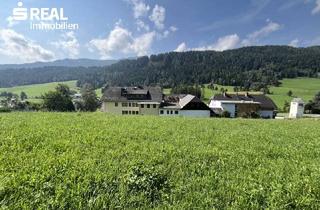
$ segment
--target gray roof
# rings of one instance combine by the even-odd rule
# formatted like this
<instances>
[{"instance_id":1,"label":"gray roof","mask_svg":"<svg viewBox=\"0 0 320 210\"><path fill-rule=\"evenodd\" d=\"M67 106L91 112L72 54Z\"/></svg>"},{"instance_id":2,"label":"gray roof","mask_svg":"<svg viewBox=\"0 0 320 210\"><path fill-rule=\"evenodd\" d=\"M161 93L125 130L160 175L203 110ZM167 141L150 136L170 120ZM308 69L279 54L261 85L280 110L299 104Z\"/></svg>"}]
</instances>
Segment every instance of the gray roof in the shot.
<instances>
[{"instance_id":1,"label":"gray roof","mask_svg":"<svg viewBox=\"0 0 320 210\"><path fill-rule=\"evenodd\" d=\"M101 97L102 101L117 102L125 102L129 101L138 102L156 102L160 103L163 99L163 95L162 91L160 87L149 87L145 86L147 87L107 87L104 91L102 98Z\"/></svg>"},{"instance_id":2,"label":"gray roof","mask_svg":"<svg viewBox=\"0 0 320 210\"><path fill-rule=\"evenodd\" d=\"M268 97L265 95L259 94L261 95L241 94L243 95L237 94L231 94L225 93L223 94L219 94L214 96L211 100L222 101L239 101L250 102L250 101L259 103L262 110L277 110L277 107L273 100Z\"/></svg>"},{"instance_id":3,"label":"gray roof","mask_svg":"<svg viewBox=\"0 0 320 210\"><path fill-rule=\"evenodd\" d=\"M189 95L185 95L181 94L183 95L175 95L167 96L165 99L164 103L162 103L161 107L165 109L176 109L195 110L210 110L210 108L205 104L197 97L193 95L187 94ZM188 105L193 104L198 104L198 106L193 106L189 107Z\"/></svg>"}]
</instances>

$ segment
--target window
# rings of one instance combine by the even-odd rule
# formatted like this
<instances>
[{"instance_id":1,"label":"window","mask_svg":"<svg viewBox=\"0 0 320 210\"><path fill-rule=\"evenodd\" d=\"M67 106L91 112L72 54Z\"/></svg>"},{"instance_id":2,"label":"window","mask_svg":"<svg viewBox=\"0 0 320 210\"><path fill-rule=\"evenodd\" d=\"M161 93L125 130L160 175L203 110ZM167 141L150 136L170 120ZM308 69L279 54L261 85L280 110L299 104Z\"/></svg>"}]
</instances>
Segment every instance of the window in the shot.
<instances>
[{"instance_id":1,"label":"window","mask_svg":"<svg viewBox=\"0 0 320 210\"><path fill-rule=\"evenodd\" d=\"M157 105L155 104L153 104L153 108L157 108Z\"/></svg>"},{"instance_id":2,"label":"window","mask_svg":"<svg viewBox=\"0 0 320 210\"><path fill-rule=\"evenodd\" d=\"M139 111L136 111L136 115L139 115Z\"/></svg>"},{"instance_id":3,"label":"window","mask_svg":"<svg viewBox=\"0 0 320 210\"><path fill-rule=\"evenodd\" d=\"M147 104L147 108L150 108L150 104Z\"/></svg>"},{"instance_id":4,"label":"window","mask_svg":"<svg viewBox=\"0 0 320 210\"><path fill-rule=\"evenodd\" d=\"M160 110L160 115L163 115L164 113L164 111L162 110Z\"/></svg>"},{"instance_id":5,"label":"window","mask_svg":"<svg viewBox=\"0 0 320 210\"><path fill-rule=\"evenodd\" d=\"M167 115L171 114L170 113L169 109L168 111L167 109Z\"/></svg>"},{"instance_id":6,"label":"window","mask_svg":"<svg viewBox=\"0 0 320 210\"><path fill-rule=\"evenodd\" d=\"M129 107L131 107L131 105L133 104L129 103Z\"/></svg>"},{"instance_id":7,"label":"window","mask_svg":"<svg viewBox=\"0 0 320 210\"><path fill-rule=\"evenodd\" d=\"M128 107L128 103L122 103L122 107Z\"/></svg>"},{"instance_id":8,"label":"window","mask_svg":"<svg viewBox=\"0 0 320 210\"><path fill-rule=\"evenodd\" d=\"M173 113L172 109L170 112L171 116Z\"/></svg>"},{"instance_id":9,"label":"window","mask_svg":"<svg viewBox=\"0 0 320 210\"><path fill-rule=\"evenodd\" d=\"M144 108L144 104L141 104L141 108Z\"/></svg>"},{"instance_id":10,"label":"window","mask_svg":"<svg viewBox=\"0 0 320 210\"><path fill-rule=\"evenodd\" d=\"M118 107L118 102L115 102L115 107Z\"/></svg>"},{"instance_id":11,"label":"window","mask_svg":"<svg viewBox=\"0 0 320 210\"><path fill-rule=\"evenodd\" d=\"M127 115L128 113L128 111L122 111L122 115Z\"/></svg>"},{"instance_id":12,"label":"window","mask_svg":"<svg viewBox=\"0 0 320 210\"><path fill-rule=\"evenodd\" d=\"M178 115L179 113L179 111L175 111L175 114Z\"/></svg>"}]
</instances>

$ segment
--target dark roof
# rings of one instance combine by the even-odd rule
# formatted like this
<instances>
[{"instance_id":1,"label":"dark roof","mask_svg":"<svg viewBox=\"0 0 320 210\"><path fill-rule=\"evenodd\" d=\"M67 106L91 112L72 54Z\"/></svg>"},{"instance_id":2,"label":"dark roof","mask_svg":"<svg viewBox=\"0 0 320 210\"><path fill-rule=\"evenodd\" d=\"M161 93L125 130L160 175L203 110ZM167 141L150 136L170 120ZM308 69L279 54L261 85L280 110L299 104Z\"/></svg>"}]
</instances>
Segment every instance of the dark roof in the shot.
<instances>
[{"instance_id":1,"label":"dark roof","mask_svg":"<svg viewBox=\"0 0 320 210\"><path fill-rule=\"evenodd\" d=\"M212 100L225 101L237 101L241 102L242 101L248 102L252 101L253 102L260 103L260 106L262 110L277 110L277 107L273 100L268 97L265 95L259 94L261 95L241 94L243 95L237 94L231 94L223 93L225 94L221 94L215 95L212 99Z\"/></svg>"},{"instance_id":2,"label":"dark roof","mask_svg":"<svg viewBox=\"0 0 320 210\"><path fill-rule=\"evenodd\" d=\"M119 102L134 101L141 102L145 101L156 102L162 102L163 98L163 94L160 87L143 87L139 86L141 87L109 87L104 90L104 93L102 97L102 101Z\"/></svg>"},{"instance_id":3,"label":"dark roof","mask_svg":"<svg viewBox=\"0 0 320 210\"><path fill-rule=\"evenodd\" d=\"M193 95L187 94L189 95L185 95L181 94L183 95L175 95L167 96L164 101L161 105L162 108L171 108L185 110L210 110L210 108L197 97Z\"/></svg>"}]
</instances>

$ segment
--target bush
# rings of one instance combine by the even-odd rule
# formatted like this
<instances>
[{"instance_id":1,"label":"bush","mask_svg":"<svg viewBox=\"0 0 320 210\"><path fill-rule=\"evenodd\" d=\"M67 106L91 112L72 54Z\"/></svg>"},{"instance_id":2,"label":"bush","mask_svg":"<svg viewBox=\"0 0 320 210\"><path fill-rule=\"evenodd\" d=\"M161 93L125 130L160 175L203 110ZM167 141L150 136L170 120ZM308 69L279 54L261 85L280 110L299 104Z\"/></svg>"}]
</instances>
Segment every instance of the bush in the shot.
<instances>
[{"instance_id":1,"label":"bush","mask_svg":"<svg viewBox=\"0 0 320 210\"><path fill-rule=\"evenodd\" d=\"M231 113L227 111L223 111L221 114L221 117L224 118L231 118Z\"/></svg>"},{"instance_id":2,"label":"bush","mask_svg":"<svg viewBox=\"0 0 320 210\"><path fill-rule=\"evenodd\" d=\"M0 113L6 113L11 112L11 109L10 109L6 107L0 107Z\"/></svg>"},{"instance_id":3,"label":"bush","mask_svg":"<svg viewBox=\"0 0 320 210\"><path fill-rule=\"evenodd\" d=\"M257 119L261 118L259 114L256 112L245 112L247 113L243 113L238 116L242 118L253 119Z\"/></svg>"}]
</instances>

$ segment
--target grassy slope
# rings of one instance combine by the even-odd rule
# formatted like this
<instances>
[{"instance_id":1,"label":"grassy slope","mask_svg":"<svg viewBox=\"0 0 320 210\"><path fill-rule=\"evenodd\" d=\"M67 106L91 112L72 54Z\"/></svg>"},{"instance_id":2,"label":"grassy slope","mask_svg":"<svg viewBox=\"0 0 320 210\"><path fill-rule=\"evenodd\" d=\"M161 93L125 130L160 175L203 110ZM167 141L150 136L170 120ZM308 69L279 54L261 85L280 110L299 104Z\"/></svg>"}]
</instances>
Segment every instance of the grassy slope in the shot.
<instances>
[{"instance_id":1,"label":"grassy slope","mask_svg":"<svg viewBox=\"0 0 320 210\"><path fill-rule=\"evenodd\" d=\"M282 121L205 119L194 119L129 116L125 117L107 116L101 113L88 114L30 113L0 114L0 209L35 209L39 208L66 209L92 209L139 208L146 209L152 207L162 209L166 207L174 209L263 209L268 207L272 209L317 209L320 204L320 172L319 168L320 154L320 121L312 120Z\"/></svg>"},{"instance_id":2,"label":"grassy slope","mask_svg":"<svg viewBox=\"0 0 320 210\"><path fill-rule=\"evenodd\" d=\"M307 102L313 98L317 92L320 92L320 79L304 78L300 78L296 79L285 79L281 81L282 83L281 87L271 87L270 90L274 93L270 96L281 109L286 101L291 102L292 98L292 97L287 96L287 93L291 90L293 93L293 97L298 97L302 98L305 102Z\"/></svg>"},{"instance_id":3,"label":"grassy slope","mask_svg":"<svg viewBox=\"0 0 320 210\"><path fill-rule=\"evenodd\" d=\"M0 88L0 92L1 92L5 91L14 93L20 95L20 94L22 91L26 92L27 95L32 98L39 96L51 90L55 90L53 89L59 84L65 84L69 86L72 90L77 90L76 83L76 81L68 81L66 82L59 82L40 84L30 85L24 86L20 86L9 88Z\"/></svg>"}]
</instances>

